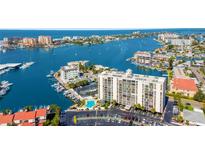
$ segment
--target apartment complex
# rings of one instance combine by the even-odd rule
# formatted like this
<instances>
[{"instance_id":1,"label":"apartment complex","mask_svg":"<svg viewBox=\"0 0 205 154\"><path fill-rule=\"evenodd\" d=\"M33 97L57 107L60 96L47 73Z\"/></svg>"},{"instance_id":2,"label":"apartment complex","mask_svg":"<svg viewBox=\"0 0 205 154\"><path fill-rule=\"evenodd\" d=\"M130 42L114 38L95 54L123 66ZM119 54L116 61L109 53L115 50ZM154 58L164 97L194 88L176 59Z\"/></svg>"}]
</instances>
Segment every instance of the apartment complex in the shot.
<instances>
[{"instance_id":1,"label":"apartment complex","mask_svg":"<svg viewBox=\"0 0 205 154\"><path fill-rule=\"evenodd\" d=\"M122 104L128 106L132 106L135 104L139 104L145 107L146 111L147 110L155 109L156 112L162 113L164 108L165 102L166 82L166 78L162 77L149 76L136 74L132 74L132 70L127 70L127 72L126 73L122 72L104 72L98 75L98 89L99 99L105 101L111 101L115 100L120 104Z\"/></svg>"},{"instance_id":2,"label":"apartment complex","mask_svg":"<svg viewBox=\"0 0 205 154\"><path fill-rule=\"evenodd\" d=\"M192 45L192 44L194 40L192 39L169 39L171 40L167 40L166 42L172 44L172 45L181 46L188 46Z\"/></svg>"},{"instance_id":3,"label":"apartment complex","mask_svg":"<svg viewBox=\"0 0 205 154\"><path fill-rule=\"evenodd\" d=\"M26 46L33 47L37 45L37 40L34 38L23 38L22 42L24 46Z\"/></svg>"},{"instance_id":4,"label":"apartment complex","mask_svg":"<svg viewBox=\"0 0 205 154\"><path fill-rule=\"evenodd\" d=\"M51 36L39 36L38 39L38 43L41 45L51 45L52 44L52 40Z\"/></svg>"},{"instance_id":5,"label":"apartment complex","mask_svg":"<svg viewBox=\"0 0 205 154\"><path fill-rule=\"evenodd\" d=\"M149 52L144 51L144 53L142 50L141 52L137 52L134 54L134 58L135 62L137 62L139 64L150 65L152 62L152 54Z\"/></svg>"},{"instance_id":6,"label":"apartment complex","mask_svg":"<svg viewBox=\"0 0 205 154\"><path fill-rule=\"evenodd\" d=\"M78 78L80 74L79 69L79 64L71 63L73 64L69 63L68 64L67 66L63 66L60 71L60 77L63 82L66 83L70 81L76 79L74 78Z\"/></svg>"}]
</instances>

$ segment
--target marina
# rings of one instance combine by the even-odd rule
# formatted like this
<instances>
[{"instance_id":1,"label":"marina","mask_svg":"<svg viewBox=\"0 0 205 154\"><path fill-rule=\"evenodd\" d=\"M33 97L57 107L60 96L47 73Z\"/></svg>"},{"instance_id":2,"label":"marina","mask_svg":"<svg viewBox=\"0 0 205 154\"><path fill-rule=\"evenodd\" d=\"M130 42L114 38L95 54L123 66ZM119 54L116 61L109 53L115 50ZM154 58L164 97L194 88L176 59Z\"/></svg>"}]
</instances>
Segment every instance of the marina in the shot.
<instances>
[{"instance_id":1,"label":"marina","mask_svg":"<svg viewBox=\"0 0 205 154\"><path fill-rule=\"evenodd\" d=\"M34 64L34 62L26 62L28 63L23 63L21 67L19 68L22 69L26 69L30 67L30 66Z\"/></svg>"},{"instance_id":2,"label":"marina","mask_svg":"<svg viewBox=\"0 0 205 154\"><path fill-rule=\"evenodd\" d=\"M1 81L0 84L0 97L1 97L7 94L10 89L10 88L13 84L14 83L10 83L7 81Z\"/></svg>"}]
</instances>

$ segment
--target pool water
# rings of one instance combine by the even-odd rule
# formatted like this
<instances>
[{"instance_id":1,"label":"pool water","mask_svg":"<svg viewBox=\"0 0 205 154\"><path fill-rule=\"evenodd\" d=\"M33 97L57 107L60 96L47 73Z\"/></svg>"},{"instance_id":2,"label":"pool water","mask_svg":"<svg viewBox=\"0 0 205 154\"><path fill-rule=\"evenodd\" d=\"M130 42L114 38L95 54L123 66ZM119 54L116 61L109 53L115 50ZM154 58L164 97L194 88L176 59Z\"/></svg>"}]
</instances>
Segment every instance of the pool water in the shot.
<instances>
[{"instance_id":1,"label":"pool water","mask_svg":"<svg viewBox=\"0 0 205 154\"><path fill-rule=\"evenodd\" d=\"M96 102L93 100L88 100L86 104L87 109L88 108L91 108L96 105Z\"/></svg>"}]
</instances>

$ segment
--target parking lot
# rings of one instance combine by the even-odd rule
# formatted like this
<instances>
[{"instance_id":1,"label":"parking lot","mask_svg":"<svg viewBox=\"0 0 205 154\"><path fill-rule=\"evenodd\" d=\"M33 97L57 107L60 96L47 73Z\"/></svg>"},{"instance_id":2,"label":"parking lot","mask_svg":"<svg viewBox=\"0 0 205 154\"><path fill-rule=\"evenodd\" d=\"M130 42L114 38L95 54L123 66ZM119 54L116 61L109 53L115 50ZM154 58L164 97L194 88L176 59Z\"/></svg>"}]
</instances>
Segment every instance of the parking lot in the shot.
<instances>
[{"instance_id":1,"label":"parking lot","mask_svg":"<svg viewBox=\"0 0 205 154\"><path fill-rule=\"evenodd\" d=\"M162 122L162 117L161 115L153 114L149 112L146 112L138 110L131 109L131 111L125 111L118 108L110 108L112 109L98 111L93 111L95 110L89 111L67 111L61 114L61 125L66 126L71 126L75 125L84 126L141 126L145 125L152 126L160 126L167 125L167 123L166 122ZM74 125L73 118L75 115L77 118L77 123L75 124Z\"/></svg>"}]
</instances>

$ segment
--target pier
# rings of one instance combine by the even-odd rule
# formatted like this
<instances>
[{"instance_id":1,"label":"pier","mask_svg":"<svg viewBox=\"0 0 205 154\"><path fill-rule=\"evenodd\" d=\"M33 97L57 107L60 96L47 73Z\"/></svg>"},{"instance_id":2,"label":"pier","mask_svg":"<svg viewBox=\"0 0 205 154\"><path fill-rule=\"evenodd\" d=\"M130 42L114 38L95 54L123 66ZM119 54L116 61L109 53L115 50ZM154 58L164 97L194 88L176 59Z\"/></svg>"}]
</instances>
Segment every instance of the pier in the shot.
<instances>
[{"instance_id":1,"label":"pier","mask_svg":"<svg viewBox=\"0 0 205 154\"><path fill-rule=\"evenodd\" d=\"M0 71L8 68L16 68L21 66L23 64L21 63L9 63L5 64L0 64Z\"/></svg>"}]
</instances>

